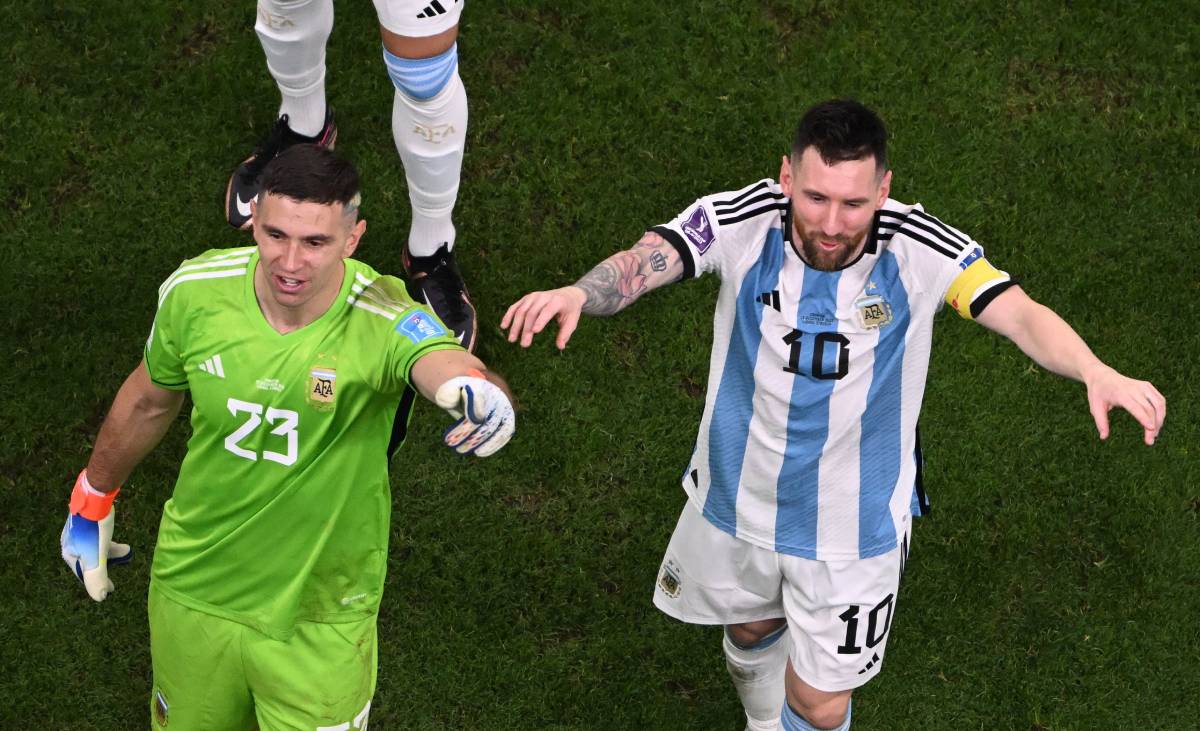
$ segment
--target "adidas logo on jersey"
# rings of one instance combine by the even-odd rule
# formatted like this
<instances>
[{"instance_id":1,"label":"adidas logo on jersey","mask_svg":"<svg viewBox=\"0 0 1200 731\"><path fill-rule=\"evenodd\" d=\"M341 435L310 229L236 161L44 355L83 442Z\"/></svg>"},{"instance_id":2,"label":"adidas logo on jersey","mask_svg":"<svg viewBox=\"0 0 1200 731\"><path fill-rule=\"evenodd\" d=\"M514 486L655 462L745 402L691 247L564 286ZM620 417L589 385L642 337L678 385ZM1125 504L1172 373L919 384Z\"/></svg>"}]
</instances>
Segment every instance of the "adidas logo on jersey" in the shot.
<instances>
[{"instance_id":1,"label":"adidas logo on jersey","mask_svg":"<svg viewBox=\"0 0 1200 731\"><path fill-rule=\"evenodd\" d=\"M416 16L419 19L423 19L432 18L446 13L447 11L439 0L432 0L431 5L426 6L424 10ZM454 0L455 4L457 4L458 0Z\"/></svg>"},{"instance_id":2,"label":"adidas logo on jersey","mask_svg":"<svg viewBox=\"0 0 1200 731\"><path fill-rule=\"evenodd\" d=\"M217 354L203 361L197 368L202 371L223 379L225 376L220 354Z\"/></svg>"},{"instance_id":3,"label":"adidas logo on jersey","mask_svg":"<svg viewBox=\"0 0 1200 731\"><path fill-rule=\"evenodd\" d=\"M757 299L758 302L771 307L777 311L781 310L779 291L777 289L772 291L762 293Z\"/></svg>"}]
</instances>

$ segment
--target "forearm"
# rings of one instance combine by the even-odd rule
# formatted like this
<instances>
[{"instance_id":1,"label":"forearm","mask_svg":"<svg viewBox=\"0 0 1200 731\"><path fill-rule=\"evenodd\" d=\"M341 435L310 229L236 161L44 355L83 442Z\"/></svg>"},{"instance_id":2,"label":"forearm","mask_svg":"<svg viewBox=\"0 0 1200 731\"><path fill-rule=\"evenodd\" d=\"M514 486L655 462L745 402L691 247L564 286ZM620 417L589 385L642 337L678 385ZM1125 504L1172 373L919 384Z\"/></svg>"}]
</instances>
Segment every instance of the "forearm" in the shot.
<instances>
[{"instance_id":1,"label":"forearm","mask_svg":"<svg viewBox=\"0 0 1200 731\"><path fill-rule=\"evenodd\" d=\"M1085 381L1088 372L1098 366L1104 366L1073 328L1051 309L1035 302L1029 307L1021 325L1010 337L1017 346L1040 366L1059 375L1079 381Z\"/></svg>"},{"instance_id":2,"label":"forearm","mask_svg":"<svg viewBox=\"0 0 1200 731\"><path fill-rule=\"evenodd\" d=\"M683 265L677 252L658 234L647 233L632 249L619 252L600 263L573 285L585 294L582 312L586 314L604 316L615 314L629 305L650 290L678 280L683 274Z\"/></svg>"},{"instance_id":3,"label":"forearm","mask_svg":"<svg viewBox=\"0 0 1200 731\"><path fill-rule=\"evenodd\" d=\"M440 350L422 357L414 363L411 373L411 382L423 396L431 401L435 400L436 391L447 381L458 376L471 375L471 371L477 371L487 380L500 388L512 402L512 394L503 378L488 369L486 365L476 356L466 351L450 350Z\"/></svg>"},{"instance_id":4,"label":"forearm","mask_svg":"<svg viewBox=\"0 0 1200 731\"><path fill-rule=\"evenodd\" d=\"M150 381L143 371L135 370L124 383L102 425L87 466L89 482L97 491L108 492L122 485L136 466L161 440L179 412L183 399L183 392L148 392L144 386Z\"/></svg>"}]
</instances>

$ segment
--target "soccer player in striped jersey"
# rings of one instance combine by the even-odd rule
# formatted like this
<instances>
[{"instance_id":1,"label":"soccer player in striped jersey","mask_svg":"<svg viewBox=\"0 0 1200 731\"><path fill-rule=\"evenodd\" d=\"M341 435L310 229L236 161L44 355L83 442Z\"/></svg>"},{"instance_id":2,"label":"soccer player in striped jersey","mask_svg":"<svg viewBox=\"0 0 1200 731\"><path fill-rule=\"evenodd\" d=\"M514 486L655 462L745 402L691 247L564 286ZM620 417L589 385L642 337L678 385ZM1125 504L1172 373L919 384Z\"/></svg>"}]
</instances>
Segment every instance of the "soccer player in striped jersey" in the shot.
<instances>
[{"instance_id":1,"label":"soccer player in striped jersey","mask_svg":"<svg viewBox=\"0 0 1200 731\"><path fill-rule=\"evenodd\" d=\"M491 454L508 442L516 422L505 383L459 344L430 310L409 298L403 283L350 258L366 228L358 216L358 177L353 167L327 148L303 144L284 151L266 167L253 221L256 247L212 250L185 262L159 289L157 311L142 361L121 387L72 494L61 546L64 558L96 601L112 591L106 561L128 558L128 547L112 543L113 499L135 466L161 439L190 392L192 433L173 493L164 507L152 568L149 598L154 728L211 731L215 729L365 729L376 678L376 620L384 587L390 507L388 460L404 439L416 392L434 401L459 421L446 431L445 442L460 453Z\"/></svg>"},{"instance_id":2,"label":"soccer player in striped jersey","mask_svg":"<svg viewBox=\"0 0 1200 731\"><path fill-rule=\"evenodd\" d=\"M1151 384L1125 377L1099 360L1063 319L1025 294L1006 273L991 265L977 242L921 209L890 199L884 124L873 112L855 101L821 103L804 114L777 181L766 179L736 191L702 197L669 223L651 228L634 247L610 257L570 287L528 294L508 309L502 321L510 340L527 347L552 319L559 323L558 348L566 347L582 313L611 316L656 287L714 272L721 278L706 400L695 450L682 480L688 499L666 552L655 589L655 604L683 622L724 625L727 666L747 713L747 729L848 729L852 691L880 672L915 514L925 509L917 425L927 371L934 315L943 305L1011 339L1040 366L1086 384L1089 407L1102 439L1109 435L1108 411L1121 406L1141 423L1146 444L1153 443L1165 416L1165 400Z\"/></svg>"}]
</instances>

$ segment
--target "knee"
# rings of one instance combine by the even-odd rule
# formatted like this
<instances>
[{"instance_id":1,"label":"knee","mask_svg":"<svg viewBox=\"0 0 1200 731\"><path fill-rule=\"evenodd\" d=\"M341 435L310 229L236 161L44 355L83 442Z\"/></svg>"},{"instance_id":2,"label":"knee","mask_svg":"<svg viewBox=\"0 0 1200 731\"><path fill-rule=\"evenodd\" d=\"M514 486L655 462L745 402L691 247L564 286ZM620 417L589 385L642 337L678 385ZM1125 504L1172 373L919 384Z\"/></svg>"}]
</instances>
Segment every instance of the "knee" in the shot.
<instances>
[{"instance_id":1,"label":"knee","mask_svg":"<svg viewBox=\"0 0 1200 731\"><path fill-rule=\"evenodd\" d=\"M457 43L437 55L424 58L406 58L399 56L384 47L384 58L389 77L397 90L413 99L421 101L433 98L450 84L457 71Z\"/></svg>"},{"instance_id":2,"label":"knee","mask_svg":"<svg viewBox=\"0 0 1200 731\"><path fill-rule=\"evenodd\" d=\"M804 718L809 724L818 729L837 729L842 728L848 714L851 697L850 691L839 693L827 693L808 688L816 693L795 693L792 684L788 683L787 702L791 709Z\"/></svg>"},{"instance_id":3,"label":"knee","mask_svg":"<svg viewBox=\"0 0 1200 731\"><path fill-rule=\"evenodd\" d=\"M753 622L725 625L725 631L730 640L738 646L745 648L753 647L768 636L776 632L787 623L784 619L778 618Z\"/></svg>"}]
</instances>

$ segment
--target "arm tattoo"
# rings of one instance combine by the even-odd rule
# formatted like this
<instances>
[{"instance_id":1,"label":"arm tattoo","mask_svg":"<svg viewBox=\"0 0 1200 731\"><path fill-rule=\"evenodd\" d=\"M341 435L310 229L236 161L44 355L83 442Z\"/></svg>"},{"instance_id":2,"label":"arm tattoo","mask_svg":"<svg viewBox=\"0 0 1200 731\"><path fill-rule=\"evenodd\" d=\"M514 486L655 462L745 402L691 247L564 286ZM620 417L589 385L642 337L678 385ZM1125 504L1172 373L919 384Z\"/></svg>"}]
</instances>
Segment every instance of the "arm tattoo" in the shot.
<instances>
[{"instance_id":1,"label":"arm tattoo","mask_svg":"<svg viewBox=\"0 0 1200 731\"><path fill-rule=\"evenodd\" d=\"M619 252L602 262L574 284L585 292L586 298L582 311L586 314L603 316L614 314L630 304L646 292L669 282L678 280L679 276L664 278L661 274L672 267L664 251L674 253L667 242L656 234L649 233L631 249ZM675 262L677 268L682 269L681 263Z\"/></svg>"}]
</instances>

